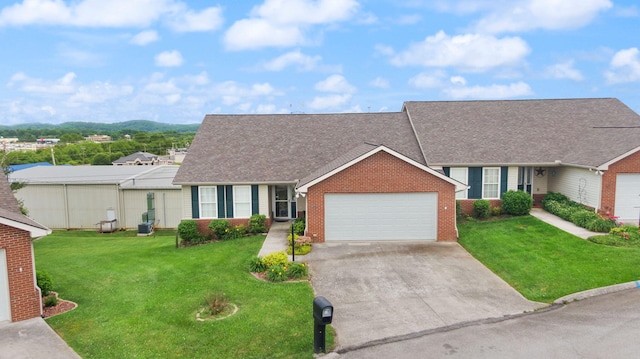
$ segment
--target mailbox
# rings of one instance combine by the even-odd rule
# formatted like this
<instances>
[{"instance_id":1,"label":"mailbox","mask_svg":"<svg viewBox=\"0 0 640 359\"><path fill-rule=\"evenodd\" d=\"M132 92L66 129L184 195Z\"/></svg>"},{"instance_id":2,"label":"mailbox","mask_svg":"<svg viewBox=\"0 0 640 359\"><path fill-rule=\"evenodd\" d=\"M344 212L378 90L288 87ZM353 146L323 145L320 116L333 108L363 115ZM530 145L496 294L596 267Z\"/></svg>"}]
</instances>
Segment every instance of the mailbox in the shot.
<instances>
[{"instance_id":1,"label":"mailbox","mask_svg":"<svg viewBox=\"0 0 640 359\"><path fill-rule=\"evenodd\" d=\"M332 322L333 312L333 307L331 303L325 298L321 296L319 296L314 299L313 304L313 313L316 323L321 324L329 324Z\"/></svg>"}]
</instances>

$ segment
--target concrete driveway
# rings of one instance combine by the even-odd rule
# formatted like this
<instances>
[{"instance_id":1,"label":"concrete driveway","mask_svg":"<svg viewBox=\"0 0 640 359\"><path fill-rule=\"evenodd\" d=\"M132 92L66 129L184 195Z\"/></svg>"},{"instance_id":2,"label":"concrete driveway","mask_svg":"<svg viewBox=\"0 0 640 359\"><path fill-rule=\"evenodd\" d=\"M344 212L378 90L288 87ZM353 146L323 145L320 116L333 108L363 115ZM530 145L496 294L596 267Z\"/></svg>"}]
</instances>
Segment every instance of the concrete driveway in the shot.
<instances>
[{"instance_id":1,"label":"concrete driveway","mask_svg":"<svg viewBox=\"0 0 640 359\"><path fill-rule=\"evenodd\" d=\"M546 304L528 301L516 291L476 260L457 243L425 242L347 242L314 244L313 251L302 259L310 265L311 283L316 294L326 297L334 306L333 326L337 332L337 348L342 349L360 346L373 341L486 318L493 318L522 313L546 306Z\"/></svg>"}]
</instances>

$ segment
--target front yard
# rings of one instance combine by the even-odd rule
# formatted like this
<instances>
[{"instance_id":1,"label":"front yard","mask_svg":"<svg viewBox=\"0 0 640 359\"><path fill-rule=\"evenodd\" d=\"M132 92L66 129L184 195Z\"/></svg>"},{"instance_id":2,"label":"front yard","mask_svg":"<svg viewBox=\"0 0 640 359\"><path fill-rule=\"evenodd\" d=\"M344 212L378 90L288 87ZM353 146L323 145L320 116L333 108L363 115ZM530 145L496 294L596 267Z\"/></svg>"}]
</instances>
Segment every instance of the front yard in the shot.
<instances>
[{"instance_id":1,"label":"front yard","mask_svg":"<svg viewBox=\"0 0 640 359\"><path fill-rule=\"evenodd\" d=\"M121 232L109 234L58 231L34 243L37 268L49 272L53 278L55 291L60 292L60 297L78 303L78 309L46 320L83 358L232 358L311 358L313 353L313 323L312 312L313 292L308 282L290 283L269 283L256 280L248 271L247 261L260 250L264 236L254 236L176 250L174 232L161 232L151 237L136 237L135 232ZM239 308L238 313L224 320L200 322L196 320L196 312L202 307L206 294L219 290ZM331 339L329 334L327 346L331 347Z\"/></svg>"},{"instance_id":2,"label":"front yard","mask_svg":"<svg viewBox=\"0 0 640 359\"><path fill-rule=\"evenodd\" d=\"M589 289L636 280L640 279L640 248L622 248L593 243L574 236L530 216L491 221L473 221L459 224L460 237L459 243L486 266L530 300L549 303L565 295Z\"/></svg>"}]
</instances>

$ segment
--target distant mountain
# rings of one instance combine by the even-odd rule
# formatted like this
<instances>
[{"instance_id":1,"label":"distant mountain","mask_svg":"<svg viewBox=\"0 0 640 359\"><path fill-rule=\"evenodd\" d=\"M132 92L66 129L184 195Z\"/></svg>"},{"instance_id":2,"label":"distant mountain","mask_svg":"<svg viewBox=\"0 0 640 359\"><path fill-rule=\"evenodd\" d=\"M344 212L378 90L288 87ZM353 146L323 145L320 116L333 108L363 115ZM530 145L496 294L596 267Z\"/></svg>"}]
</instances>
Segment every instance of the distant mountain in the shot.
<instances>
[{"instance_id":1,"label":"distant mountain","mask_svg":"<svg viewBox=\"0 0 640 359\"><path fill-rule=\"evenodd\" d=\"M21 124L9 126L4 126L0 125L0 131L17 130L49 130L54 129L66 132L95 133L95 134L121 132L125 131L138 132L167 132L171 131L180 132L196 132L201 124L172 124L143 120L133 120L124 122L112 123L78 122L67 122L60 124L30 123Z\"/></svg>"}]
</instances>

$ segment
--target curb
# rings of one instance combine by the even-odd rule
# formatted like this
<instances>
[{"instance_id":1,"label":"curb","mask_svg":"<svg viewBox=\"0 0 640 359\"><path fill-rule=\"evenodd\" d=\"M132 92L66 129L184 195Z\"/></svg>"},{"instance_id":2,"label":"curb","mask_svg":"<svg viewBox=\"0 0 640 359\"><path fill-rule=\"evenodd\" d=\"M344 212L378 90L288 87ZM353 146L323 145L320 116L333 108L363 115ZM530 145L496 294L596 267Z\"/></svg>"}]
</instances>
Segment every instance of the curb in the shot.
<instances>
[{"instance_id":1,"label":"curb","mask_svg":"<svg viewBox=\"0 0 640 359\"><path fill-rule=\"evenodd\" d=\"M629 289L640 288L640 280L636 280L636 281L618 284L605 287L597 288L575 293L559 298L552 303L555 304L560 304L560 305L589 298L596 296L607 294Z\"/></svg>"}]
</instances>

